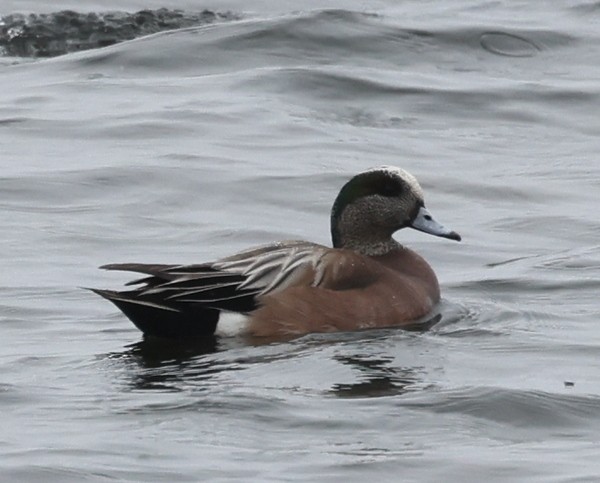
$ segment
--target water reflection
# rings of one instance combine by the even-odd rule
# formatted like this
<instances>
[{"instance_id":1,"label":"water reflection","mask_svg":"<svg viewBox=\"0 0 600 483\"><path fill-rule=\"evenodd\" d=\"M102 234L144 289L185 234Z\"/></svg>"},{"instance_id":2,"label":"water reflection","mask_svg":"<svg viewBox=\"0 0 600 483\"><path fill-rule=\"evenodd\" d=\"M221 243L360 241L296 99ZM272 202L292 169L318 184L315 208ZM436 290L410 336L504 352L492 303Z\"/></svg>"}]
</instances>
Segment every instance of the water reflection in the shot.
<instances>
[{"instance_id":1,"label":"water reflection","mask_svg":"<svg viewBox=\"0 0 600 483\"><path fill-rule=\"evenodd\" d=\"M215 337L207 337L205 338L194 338L187 341L150 338L146 338L128 346L121 352L109 354L109 358L123 362L126 366L128 378L127 386L135 390L147 390L180 391L184 382L203 377L207 377L211 372L211 362L205 360L203 356L217 352L219 348L219 339Z\"/></svg>"},{"instance_id":2,"label":"water reflection","mask_svg":"<svg viewBox=\"0 0 600 483\"><path fill-rule=\"evenodd\" d=\"M381 397L385 396L400 395L410 391L415 391L422 387L423 378L421 369L417 367L399 367L394 365L394 357L371 352L368 354L354 355L335 355L334 359L353 368L358 374L358 381L354 383L338 383L333 385L329 391L333 395L345 398ZM440 323L442 319L441 307L437 307L439 311L430 316L397 330L412 332L425 332ZM385 329L385 337L390 337L397 329ZM369 331L373 334L382 334L381 330Z\"/></svg>"},{"instance_id":3,"label":"water reflection","mask_svg":"<svg viewBox=\"0 0 600 483\"><path fill-rule=\"evenodd\" d=\"M359 382L348 384L334 384L329 392L337 397L350 398L379 397L403 394L416 389L416 385L420 378L416 368L406 367L395 367L391 365L393 358L385 357L372 358L367 356L336 356L335 359L342 363L349 365L360 372Z\"/></svg>"},{"instance_id":4,"label":"water reflection","mask_svg":"<svg viewBox=\"0 0 600 483\"><path fill-rule=\"evenodd\" d=\"M180 391L191 388L205 390L227 372L245 370L262 364L265 368L265 378L278 375L268 369L274 363L280 371L307 358L316 361L323 357L350 366L357 375L357 381L351 384L332 381L328 384L331 393L340 397L377 397L398 394L414 389L419 379L419 369L394 366L394 358L381 353L380 348L374 346L393 337L401 336L406 332L398 327L365 331L312 334L291 341L253 340L246 338L222 337L218 336L185 340L174 340L147 338L125 347L123 351L109 354L108 358L122 366L127 388L136 390ZM405 328L410 332L424 332L441 321L442 315L438 313L434 316ZM322 360L314 364L322 367L327 362ZM305 370L312 371L310 362Z\"/></svg>"},{"instance_id":5,"label":"water reflection","mask_svg":"<svg viewBox=\"0 0 600 483\"><path fill-rule=\"evenodd\" d=\"M219 350L219 341L217 337L213 336L209 337L194 338L187 340L163 339L146 337L139 342L129 345L123 355L137 362L141 367L150 368L162 367L166 365L183 364L195 357L207 354L213 353Z\"/></svg>"}]
</instances>

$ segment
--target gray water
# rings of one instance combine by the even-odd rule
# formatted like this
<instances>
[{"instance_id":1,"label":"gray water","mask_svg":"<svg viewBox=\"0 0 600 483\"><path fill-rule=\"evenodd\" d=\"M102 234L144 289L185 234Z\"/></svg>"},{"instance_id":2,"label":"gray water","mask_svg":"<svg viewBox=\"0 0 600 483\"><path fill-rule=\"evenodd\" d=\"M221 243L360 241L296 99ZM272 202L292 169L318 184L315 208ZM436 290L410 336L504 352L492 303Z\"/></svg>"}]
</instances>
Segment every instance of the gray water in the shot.
<instances>
[{"instance_id":1,"label":"gray water","mask_svg":"<svg viewBox=\"0 0 600 483\"><path fill-rule=\"evenodd\" d=\"M600 428L600 219L598 215L600 180L600 3L587 1L453 2L277 2L233 0L205 6L235 13L241 19L153 35L104 48L42 60L0 57L0 480L5 481L366 481L593 481L600 478L598 439ZM425 256L439 275L443 298L441 323L424 333L387 330L308 336L289 342L254 345L223 336L213 344L163 344L147 340L110 304L80 287L118 287L129 277L97 270L98 265L113 262L193 263L205 261L271 240L301 238L329 244L328 210L341 185L355 172L380 164L400 165L414 173L424 186L428 206L437 219L462 234L462 244L403 230L396 237ZM3 0L0 12L160 8L200 8L195 2L67 2Z\"/></svg>"}]
</instances>

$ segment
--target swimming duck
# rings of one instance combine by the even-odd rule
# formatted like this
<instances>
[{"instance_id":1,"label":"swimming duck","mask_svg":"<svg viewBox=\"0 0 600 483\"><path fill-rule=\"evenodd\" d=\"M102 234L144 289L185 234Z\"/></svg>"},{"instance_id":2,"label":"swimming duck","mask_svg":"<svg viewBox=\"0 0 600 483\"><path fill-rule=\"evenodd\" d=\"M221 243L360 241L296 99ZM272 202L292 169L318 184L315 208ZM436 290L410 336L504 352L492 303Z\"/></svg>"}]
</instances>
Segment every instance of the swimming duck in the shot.
<instances>
[{"instance_id":1,"label":"swimming duck","mask_svg":"<svg viewBox=\"0 0 600 483\"><path fill-rule=\"evenodd\" d=\"M131 263L104 265L103 269L137 272L145 276L128 283L137 287L127 291L91 290L114 303L145 335L167 338L182 338L211 335L215 332L221 312L232 312L246 315L242 330L247 334L258 337L288 337L314 332L346 331L370 328L408 325L430 313L441 297L437 276L424 258L397 242L392 236L398 230L408 227L437 236L460 241L460 236L437 222L425 207L422 189L414 176L399 167L383 166L357 174L343 186L333 205L330 221L333 248L306 241L284 241L255 248L212 262L190 265L143 264Z\"/></svg>"}]
</instances>

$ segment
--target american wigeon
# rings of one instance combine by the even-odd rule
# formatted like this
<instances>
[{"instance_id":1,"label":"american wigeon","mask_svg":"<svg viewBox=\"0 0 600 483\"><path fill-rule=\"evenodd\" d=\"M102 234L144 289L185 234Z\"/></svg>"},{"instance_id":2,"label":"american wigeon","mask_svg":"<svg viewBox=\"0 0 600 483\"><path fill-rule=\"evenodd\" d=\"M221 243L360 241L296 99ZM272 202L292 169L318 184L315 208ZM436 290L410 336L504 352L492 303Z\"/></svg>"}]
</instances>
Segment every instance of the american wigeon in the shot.
<instances>
[{"instance_id":1,"label":"american wigeon","mask_svg":"<svg viewBox=\"0 0 600 483\"><path fill-rule=\"evenodd\" d=\"M406 325L428 314L440 299L438 280L430 265L420 256L391 238L398 229L409 227L438 236L460 241L460 236L435 221L424 205L423 192L416 178L401 168L386 166L365 171L351 178L342 188L333 205L331 213L331 229L333 248L305 241L286 241L263 246L212 262L193 265L111 264L100 268L138 272L146 276L126 284L140 286L128 291L93 290L112 302L145 334L158 337L181 338L214 334L221 311L247 314L244 330L254 336L279 337L317 332L344 331L369 328Z\"/></svg>"}]
</instances>

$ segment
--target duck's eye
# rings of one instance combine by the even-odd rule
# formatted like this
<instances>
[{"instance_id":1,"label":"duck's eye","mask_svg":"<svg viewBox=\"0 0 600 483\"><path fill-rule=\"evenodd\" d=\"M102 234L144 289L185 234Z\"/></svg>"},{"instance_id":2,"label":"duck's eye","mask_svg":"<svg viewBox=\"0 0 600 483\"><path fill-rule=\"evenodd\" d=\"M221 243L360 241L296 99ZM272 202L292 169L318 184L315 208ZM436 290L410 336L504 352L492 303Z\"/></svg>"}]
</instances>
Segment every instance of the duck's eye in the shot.
<instances>
[{"instance_id":1,"label":"duck's eye","mask_svg":"<svg viewBox=\"0 0 600 483\"><path fill-rule=\"evenodd\" d=\"M384 183L381 187L380 193L381 195L390 197L399 195L401 190L398 184L390 181Z\"/></svg>"}]
</instances>

